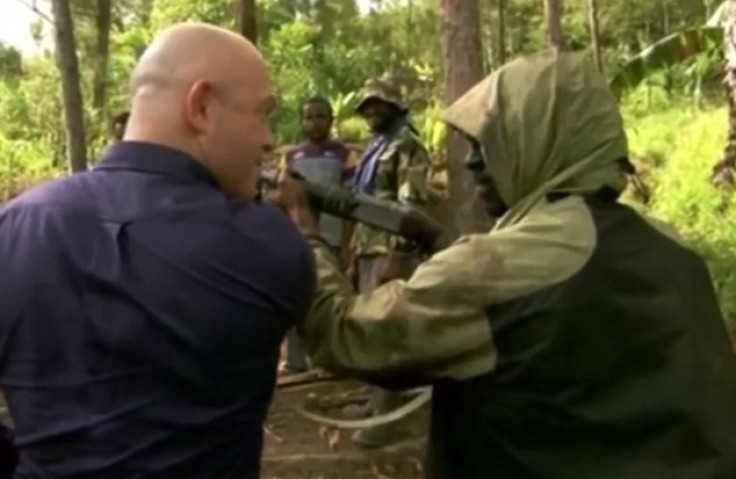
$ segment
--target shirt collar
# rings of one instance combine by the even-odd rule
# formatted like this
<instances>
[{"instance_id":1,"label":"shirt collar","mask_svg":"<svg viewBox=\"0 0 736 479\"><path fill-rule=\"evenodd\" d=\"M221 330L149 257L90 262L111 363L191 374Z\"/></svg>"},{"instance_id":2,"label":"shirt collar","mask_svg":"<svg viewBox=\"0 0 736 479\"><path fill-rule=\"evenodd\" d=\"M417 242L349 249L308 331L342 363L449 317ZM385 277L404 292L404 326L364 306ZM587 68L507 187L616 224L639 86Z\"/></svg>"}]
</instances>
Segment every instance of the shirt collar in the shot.
<instances>
[{"instance_id":1,"label":"shirt collar","mask_svg":"<svg viewBox=\"0 0 736 479\"><path fill-rule=\"evenodd\" d=\"M105 150L100 161L93 169L98 170L124 170L145 172L201 181L217 188L218 184L214 175L209 169L187 153L162 145L152 143L133 141L121 141L112 145Z\"/></svg>"}]
</instances>

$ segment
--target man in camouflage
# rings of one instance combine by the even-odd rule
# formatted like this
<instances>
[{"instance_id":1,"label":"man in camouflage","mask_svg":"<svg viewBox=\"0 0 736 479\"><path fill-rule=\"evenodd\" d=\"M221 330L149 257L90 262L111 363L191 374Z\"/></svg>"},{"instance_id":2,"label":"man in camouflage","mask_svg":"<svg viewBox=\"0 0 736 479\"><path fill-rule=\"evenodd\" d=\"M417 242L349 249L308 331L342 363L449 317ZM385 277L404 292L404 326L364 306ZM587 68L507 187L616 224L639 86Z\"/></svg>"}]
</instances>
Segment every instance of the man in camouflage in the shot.
<instances>
[{"instance_id":1,"label":"man in camouflage","mask_svg":"<svg viewBox=\"0 0 736 479\"><path fill-rule=\"evenodd\" d=\"M367 121L373 136L361 159L354 177L354 186L357 191L385 199L408 203L421 208L427 204L427 181L430 164L430 159L417 131L408 119L408 109L402 102L398 90L385 78L367 80L357 112ZM367 294L379 285L392 255L402 254L408 271L418 258L406 254L409 247L398 238L358 223L355 228L351 248L353 255L352 273L359 291ZM392 426L386 425L358 431L353 438L360 445L366 447L378 447L391 440ZM372 395L370 407L375 413L383 413L401 404L401 397L398 393L376 388Z\"/></svg>"},{"instance_id":2,"label":"man in camouflage","mask_svg":"<svg viewBox=\"0 0 736 479\"><path fill-rule=\"evenodd\" d=\"M445 112L446 121L469 140L473 151L466 164L473 173L489 212L500 218L488 233L467 235L421 264L408 279L388 281L369 294L355 294L317 231L317 223L299 184L286 178L281 189L283 207L307 236L317 260L318 286L310 316L304 324L304 338L316 366L393 387L432 384L432 408L426 474L427 479L521 479L530 478L623 479L728 479L736 476L736 363L706 264L668 225L645 217L618 201L631 173L626 134L615 97L586 54L551 50L509 62L470 90Z\"/></svg>"}]
</instances>

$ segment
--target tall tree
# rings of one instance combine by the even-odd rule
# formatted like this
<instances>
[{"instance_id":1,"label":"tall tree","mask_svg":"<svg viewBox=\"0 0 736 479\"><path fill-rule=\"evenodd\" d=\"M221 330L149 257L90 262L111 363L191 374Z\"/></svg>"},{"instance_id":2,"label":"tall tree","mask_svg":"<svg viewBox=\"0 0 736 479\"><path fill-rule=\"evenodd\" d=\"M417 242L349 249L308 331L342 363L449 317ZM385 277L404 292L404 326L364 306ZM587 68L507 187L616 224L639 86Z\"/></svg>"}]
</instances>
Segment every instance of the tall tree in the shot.
<instances>
[{"instance_id":1,"label":"tall tree","mask_svg":"<svg viewBox=\"0 0 736 479\"><path fill-rule=\"evenodd\" d=\"M450 104L460 97L484 77L480 22L480 12L478 0L440 0L441 14L440 37L444 71L445 101ZM474 194L475 188L474 181L470 173L463 167L462 160L468 152L468 142L453 131L448 137L447 151L450 195L456 211L455 218L457 230L462 233L478 231L488 226L488 220L481 205Z\"/></svg>"},{"instance_id":2,"label":"tall tree","mask_svg":"<svg viewBox=\"0 0 736 479\"><path fill-rule=\"evenodd\" d=\"M736 0L728 0L724 6L725 10L724 21L724 44L726 60L725 65L725 80L728 102L728 134L722 157L714 169L713 182L720 186L732 186L734 182L733 172L736 165Z\"/></svg>"},{"instance_id":3,"label":"tall tree","mask_svg":"<svg viewBox=\"0 0 736 479\"><path fill-rule=\"evenodd\" d=\"M563 12L563 0L544 0L544 7L546 30L547 39L550 46L563 50L567 48L567 45L564 37L561 20Z\"/></svg>"},{"instance_id":4,"label":"tall tree","mask_svg":"<svg viewBox=\"0 0 736 479\"><path fill-rule=\"evenodd\" d=\"M257 28L256 5L255 0L236 0L236 14L238 31L245 37L250 40L253 44L257 44L258 36Z\"/></svg>"},{"instance_id":5,"label":"tall tree","mask_svg":"<svg viewBox=\"0 0 736 479\"><path fill-rule=\"evenodd\" d=\"M597 0L588 0L588 13L592 48L595 62L597 67L601 73L604 69L603 64L602 51L600 43L600 32Z\"/></svg>"},{"instance_id":6,"label":"tall tree","mask_svg":"<svg viewBox=\"0 0 736 479\"><path fill-rule=\"evenodd\" d=\"M497 0L497 13L498 19L497 30L498 57L497 57L499 65L503 65L506 61L506 53L507 48L506 41L506 8L507 0Z\"/></svg>"},{"instance_id":7,"label":"tall tree","mask_svg":"<svg viewBox=\"0 0 736 479\"><path fill-rule=\"evenodd\" d=\"M112 13L112 4L111 0L97 0L96 5L96 54L94 60L93 93L92 105L95 110L101 111L105 110L106 100L110 37Z\"/></svg>"},{"instance_id":8,"label":"tall tree","mask_svg":"<svg viewBox=\"0 0 736 479\"><path fill-rule=\"evenodd\" d=\"M68 161L72 172L84 171L87 167L86 140L82 96L80 82L79 64L77 56L74 32L74 25L69 0L52 0L51 4L54 22L55 35L56 57L61 79L65 120Z\"/></svg>"}]
</instances>

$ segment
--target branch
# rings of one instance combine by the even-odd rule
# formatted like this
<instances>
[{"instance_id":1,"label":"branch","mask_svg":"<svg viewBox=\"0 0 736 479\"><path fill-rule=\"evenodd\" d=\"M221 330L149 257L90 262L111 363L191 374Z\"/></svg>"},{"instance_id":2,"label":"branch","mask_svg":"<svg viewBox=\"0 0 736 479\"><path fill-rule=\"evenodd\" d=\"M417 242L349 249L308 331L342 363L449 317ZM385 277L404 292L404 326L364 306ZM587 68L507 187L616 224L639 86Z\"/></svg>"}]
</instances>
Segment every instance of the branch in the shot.
<instances>
[{"instance_id":1,"label":"branch","mask_svg":"<svg viewBox=\"0 0 736 479\"><path fill-rule=\"evenodd\" d=\"M302 385L339 380L342 378L337 378L331 374L320 370L310 370L310 371L279 377L276 384L277 389L287 388Z\"/></svg>"},{"instance_id":2,"label":"branch","mask_svg":"<svg viewBox=\"0 0 736 479\"><path fill-rule=\"evenodd\" d=\"M15 0L39 16L43 20L53 25L54 23L53 19L38 9L34 0L32 4L24 0Z\"/></svg>"},{"instance_id":3,"label":"branch","mask_svg":"<svg viewBox=\"0 0 736 479\"><path fill-rule=\"evenodd\" d=\"M363 463L378 459L403 458L407 455L413 452L421 452L426 445L426 437L423 436L373 450L361 451L343 451L336 453L301 453L289 455L264 455L262 462L265 467L282 466L292 466L303 467L308 464L331 463L343 462L352 463Z\"/></svg>"}]
</instances>

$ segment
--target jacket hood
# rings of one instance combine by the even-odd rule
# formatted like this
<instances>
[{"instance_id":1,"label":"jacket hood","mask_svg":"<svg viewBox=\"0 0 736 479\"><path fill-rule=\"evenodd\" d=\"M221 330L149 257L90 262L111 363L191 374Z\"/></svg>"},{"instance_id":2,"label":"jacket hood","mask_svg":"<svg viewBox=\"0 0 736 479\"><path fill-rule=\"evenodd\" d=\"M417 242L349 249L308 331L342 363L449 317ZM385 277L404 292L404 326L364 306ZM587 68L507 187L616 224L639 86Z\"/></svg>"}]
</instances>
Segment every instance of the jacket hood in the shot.
<instances>
[{"instance_id":1,"label":"jacket hood","mask_svg":"<svg viewBox=\"0 0 736 479\"><path fill-rule=\"evenodd\" d=\"M586 194L595 192L605 185L620 192L626 187L627 177L621 159L628 157L628 145L621 115L615 97L586 54L578 52L562 52L550 49L508 63L476 85L445 111L444 118L447 123L478 141L486 158L488 170L502 199L510 209L497 223L497 229L516 223L536 204L550 193Z\"/></svg>"}]
</instances>

